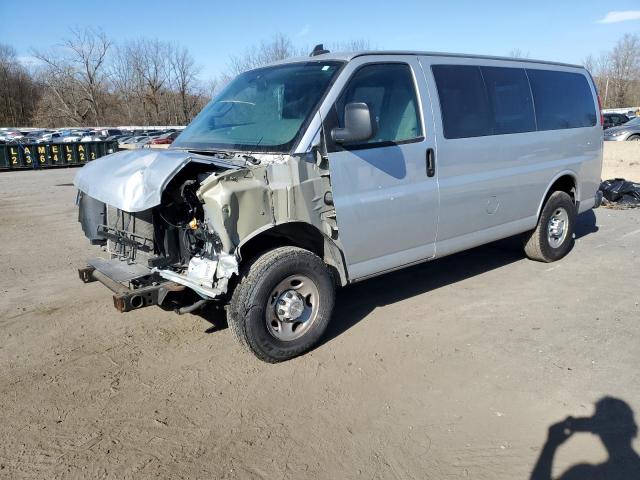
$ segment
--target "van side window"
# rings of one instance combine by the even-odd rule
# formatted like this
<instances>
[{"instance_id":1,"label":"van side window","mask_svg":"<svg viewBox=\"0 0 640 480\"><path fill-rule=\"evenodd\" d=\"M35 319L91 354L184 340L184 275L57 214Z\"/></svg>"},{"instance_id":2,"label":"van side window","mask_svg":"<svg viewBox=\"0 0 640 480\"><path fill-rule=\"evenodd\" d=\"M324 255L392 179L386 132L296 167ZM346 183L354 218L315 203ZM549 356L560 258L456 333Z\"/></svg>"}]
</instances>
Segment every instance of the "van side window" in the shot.
<instances>
[{"instance_id":1,"label":"van side window","mask_svg":"<svg viewBox=\"0 0 640 480\"><path fill-rule=\"evenodd\" d=\"M445 138L452 139L492 135L492 118L487 94L480 70L477 66L433 65L432 69L435 79L440 101Z\"/></svg>"},{"instance_id":2,"label":"van side window","mask_svg":"<svg viewBox=\"0 0 640 480\"><path fill-rule=\"evenodd\" d=\"M398 63L368 65L360 68L353 76L336 104L339 126L344 127L344 111L346 103L363 102L368 105L372 118L376 123L373 137L362 144L393 143L403 142L421 138L422 132L417 97L412 75L409 65Z\"/></svg>"},{"instance_id":3,"label":"van side window","mask_svg":"<svg viewBox=\"0 0 640 480\"><path fill-rule=\"evenodd\" d=\"M597 115L591 90L585 76L577 73L531 69L527 69L527 73L533 94L538 130L551 130L595 126L597 122Z\"/></svg>"},{"instance_id":4,"label":"van side window","mask_svg":"<svg viewBox=\"0 0 640 480\"><path fill-rule=\"evenodd\" d=\"M481 67L481 71L487 90L493 113L493 134L505 134L529 132L536 131L536 126L532 99L528 80L524 69L517 68Z\"/></svg>"}]
</instances>

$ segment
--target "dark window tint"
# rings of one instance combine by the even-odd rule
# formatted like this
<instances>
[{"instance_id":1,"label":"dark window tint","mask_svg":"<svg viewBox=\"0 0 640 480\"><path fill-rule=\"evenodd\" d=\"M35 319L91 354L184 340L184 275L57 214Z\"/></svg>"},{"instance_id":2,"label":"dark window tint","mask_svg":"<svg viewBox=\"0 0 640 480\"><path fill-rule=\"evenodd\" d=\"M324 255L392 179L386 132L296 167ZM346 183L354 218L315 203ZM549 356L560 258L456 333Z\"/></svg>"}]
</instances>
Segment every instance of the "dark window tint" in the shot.
<instances>
[{"instance_id":1,"label":"dark window tint","mask_svg":"<svg viewBox=\"0 0 640 480\"><path fill-rule=\"evenodd\" d=\"M617 115L616 122L617 125L621 125L627 122L629 119L627 116L623 115Z\"/></svg>"},{"instance_id":2,"label":"dark window tint","mask_svg":"<svg viewBox=\"0 0 640 480\"><path fill-rule=\"evenodd\" d=\"M597 115L591 90L585 76L581 74L565 72L527 69L527 72L533 93L538 130L551 130L594 126L597 122Z\"/></svg>"},{"instance_id":3,"label":"dark window tint","mask_svg":"<svg viewBox=\"0 0 640 480\"><path fill-rule=\"evenodd\" d=\"M336 105L340 127L344 125L344 108L346 104L356 102L365 102L368 106L372 117L376 123L375 136L365 143L400 142L414 139L422 135L419 117L418 104L413 80L409 66L405 64L381 64L362 67L354 75Z\"/></svg>"},{"instance_id":4,"label":"dark window tint","mask_svg":"<svg viewBox=\"0 0 640 480\"><path fill-rule=\"evenodd\" d=\"M608 119L611 125L616 126L621 124L622 123L621 118L620 116L616 115L610 115Z\"/></svg>"},{"instance_id":5,"label":"dark window tint","mask_svg":"<svg viewBox=\"0 0 640 480\"><path fill-rule=\"evenodd\" d=\"M437 65L432 67L438 91L441 108L445 137L451 139L482 136L492 134L492 118L486 91L479 67L471 66Z\"/></svg>"},{"instance_id":6,"label":"dark window tint","mask_svg":"<svg viewBox=\"0 0 640 480\"><path fill-rule=\"evenodd\" d=\"M533 104L528 81L524 69L491 67L481 67L482 74L486 86L491 108L493 112L493 134L504 134L528 132L536 130Z\"/></svg>"}]
</instances>

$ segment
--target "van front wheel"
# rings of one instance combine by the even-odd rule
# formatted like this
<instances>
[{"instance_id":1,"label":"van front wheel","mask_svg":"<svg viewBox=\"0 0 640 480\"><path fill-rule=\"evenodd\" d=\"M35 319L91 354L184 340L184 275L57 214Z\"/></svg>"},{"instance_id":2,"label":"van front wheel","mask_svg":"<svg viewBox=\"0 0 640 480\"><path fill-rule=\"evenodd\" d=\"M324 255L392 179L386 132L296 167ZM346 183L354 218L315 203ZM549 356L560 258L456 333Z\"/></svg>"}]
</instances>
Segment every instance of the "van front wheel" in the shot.
<instances>
[{"instance_id":1,"label":"van front wheel","mask_svg":"<svg viewBox=\"0 0 640 480\"><path fill-rule=\"evenodd\" d=\"M526 234L524 248L526 256L533 260L549 263L563 258L572 248L574 244L574 238L576 218L576 208L571 198L566 192L555 191L548 199L544 206L535 229Z\"/></svg>"},{"instance_id":2,"label":"van front wheel","mask_svg":"<svg viewBox=\"0 0 640 480\"><path fill-rule=\"evenodd\" d=\"M250 263L242 273L240 280L233 293L228 310L228 322L231 330L242 345L262 360L271 363L287 360L308 351L319 341L328 324L334 304L335 288L331 273L321 259L311 252L297 247L280 247L265 253Z\"/></svg>"}]
</instances>

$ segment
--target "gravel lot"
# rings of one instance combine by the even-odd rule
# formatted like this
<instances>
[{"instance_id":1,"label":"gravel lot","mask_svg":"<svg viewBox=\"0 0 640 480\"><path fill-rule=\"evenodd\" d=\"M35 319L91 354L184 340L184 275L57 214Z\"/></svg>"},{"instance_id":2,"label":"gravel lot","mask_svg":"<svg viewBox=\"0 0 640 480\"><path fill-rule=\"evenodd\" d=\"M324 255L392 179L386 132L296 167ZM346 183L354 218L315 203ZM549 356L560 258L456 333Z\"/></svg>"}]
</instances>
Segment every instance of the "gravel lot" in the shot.
<instances>
[{"instance_id":1,"label":"gravel lot","mask_svg":"<svg viewBox=\"0 0 640 480\"><path fill-rule=\"evenodd\" d=\"M602 179L623 178L633 181L640 182L640 142L630 141L619 142L607 141L604 144L604 161L602 175Z\"/></svg>"},{"instance_id":2,"label":"gravel lot","mask_svg":"<svg viewBox=\"0 0 640 480\"><path fill-rule=\"evenodd\" d=\"M71 184L75 169L1 173L0 187L0 478L116 478L383 479L467 478L488 479L528 479L546 438L548 426L569 416L592 416L595 402L604 396L620 398L640 416L640 210L601 210L581 216L576 248L567 258L553 265L525 260L515 238L358 284L340 292L330 332L322 346L302 357L280 365L262 364L236 346L221 314L179 316L154 308L121 315L113 308L109 291L99 284L81 285L76 270L93 251L76 223L75 192ZM558 450L553 469L555 475L580 462L600 463L608 457L597 435L577 433Z\"/></svg>"}]
</instances>

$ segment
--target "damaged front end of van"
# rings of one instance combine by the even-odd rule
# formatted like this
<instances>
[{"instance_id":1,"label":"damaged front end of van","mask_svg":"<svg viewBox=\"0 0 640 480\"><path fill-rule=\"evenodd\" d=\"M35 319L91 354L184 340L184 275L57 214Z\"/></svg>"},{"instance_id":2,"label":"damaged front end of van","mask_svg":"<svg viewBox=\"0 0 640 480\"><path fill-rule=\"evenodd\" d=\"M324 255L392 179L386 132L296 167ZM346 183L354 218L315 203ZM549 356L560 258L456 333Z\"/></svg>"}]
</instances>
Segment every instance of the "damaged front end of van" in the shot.
<instances>
[{"instance_id":1,"label":"damaged front end of van","mask_svg":"<svg viewBox=\"0 0 640 480\"><path fill-rule=\"evenodd\" d=\"M112 290L115 308L124 312L152 305L162 305L182 313L192 311L209 301L225 300L231 283L238 277L242 257L272 245L288 235L292 242L323 242L315 247L324 253L330 264L339 265L339 252L331 239L337 237L334 207L327 200L331 194L328 171L317 151L301 155L267 154L194 153L183 150L144 150L117 153L90 163L77 173L74 184L78 189L79 221L86 236L93 244L102 247L105 255L88 260L87 266L78 270L83 282L100 281Z\"/></svg>"},{"instance_id":2,"label":"damaged front end of van","mask_svg":"<svg viewBox=\"0 0 640 480\"><path fill-rule=\"evenodd\" d=\"M311 251L334 269L339 283L347 283L340 250L336 243L337 231L327 157L320 152L321 123L317 108L342 66L342 62L311 61L262 68L241 74L213 99L167 150L143 149L116 153L89 163L77 173L74 184L78 189L79 221L88 240L104 249L104 255L89 260L78 272L84 282L100 281L113 290L115 307L123 312L159 304L182 313L193 311L210 301L227 302L245 262L268 249L284 245L301 247Z\"/></svg>"}]
</instances>

